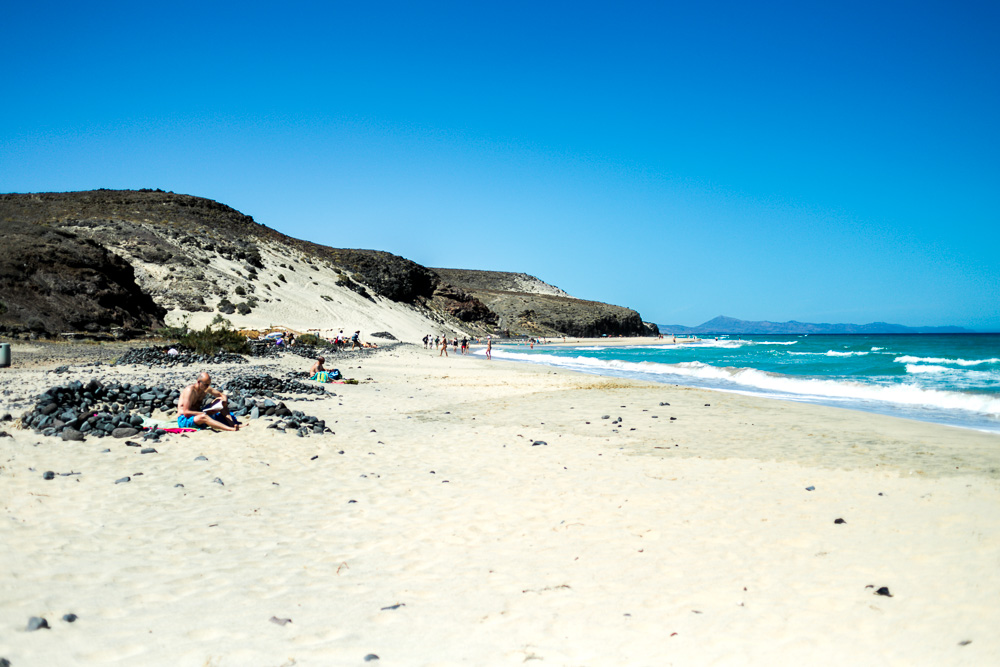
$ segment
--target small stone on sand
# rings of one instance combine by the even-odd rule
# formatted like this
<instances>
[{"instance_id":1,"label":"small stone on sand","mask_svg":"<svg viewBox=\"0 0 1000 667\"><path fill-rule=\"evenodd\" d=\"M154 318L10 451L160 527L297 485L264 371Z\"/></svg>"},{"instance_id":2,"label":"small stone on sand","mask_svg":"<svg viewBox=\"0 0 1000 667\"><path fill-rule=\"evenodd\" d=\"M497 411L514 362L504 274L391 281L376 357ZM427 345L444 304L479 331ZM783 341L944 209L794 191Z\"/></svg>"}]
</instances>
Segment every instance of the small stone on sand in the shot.
<instances>
[{"instance_id":1,"label":"small stone on sand","mask_svg":"<svg viewBox=\"0 0 1000 667\"><path fill-rule=\"evenodd\" d=\"M37 617L31 617L26 627L26 631L30 632L35 631L41 629L51 629L47 622L45 618Z\"/></svg>"}]
</instances>

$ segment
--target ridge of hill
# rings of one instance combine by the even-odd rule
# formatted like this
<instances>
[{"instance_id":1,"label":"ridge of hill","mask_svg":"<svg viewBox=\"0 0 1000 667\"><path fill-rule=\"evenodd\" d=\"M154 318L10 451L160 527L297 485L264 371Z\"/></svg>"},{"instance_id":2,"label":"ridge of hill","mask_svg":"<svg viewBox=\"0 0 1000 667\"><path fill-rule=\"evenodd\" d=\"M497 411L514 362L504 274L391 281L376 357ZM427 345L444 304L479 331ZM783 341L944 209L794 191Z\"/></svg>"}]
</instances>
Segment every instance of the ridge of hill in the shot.
<instances>
[{"instance_id":1,"label":"ridge of hill","mask_svg":"<svg viewBox=\"0 0 1000 667\"><path fill-rule=\"evenodd\" d=\"M71 331L147 330L166 324L199 328L223 316L240 329L283 325L301 331L389 331L399 338L415 341L427 333L472 334L498 333L501 317L466 288L413 261L380 250L335 248L289 237L224 204L204 198L146 189L0 195L0 230L18 241L16 252L0 253L0 331L56 334ZM561 314L545 319L565 323L568 336L581 327ZM585 306L571 312L587 318L586 329L602 318L587 315ZM508 325L512 334L535 333L535 329ZM604 318L610 328L599 333L619 333L613 319Z\"/></svg>"},{"instance_id":2,"label":"ridge of hill","mask_svg":"<svg viewBox=\"0 0 1000 667\"><path fill-rule=\"evenodd\" d=\"M498 327L504 331L517 331L540 336L559 336L592 337L606 334L612 336L646 336L659 334L655 324L644 323L637 311L625 307L571 297L566 292L535 277L524 273L436 268L432 269L449 282L468 292L497 315Z\"/></svg>"}]
</instances>

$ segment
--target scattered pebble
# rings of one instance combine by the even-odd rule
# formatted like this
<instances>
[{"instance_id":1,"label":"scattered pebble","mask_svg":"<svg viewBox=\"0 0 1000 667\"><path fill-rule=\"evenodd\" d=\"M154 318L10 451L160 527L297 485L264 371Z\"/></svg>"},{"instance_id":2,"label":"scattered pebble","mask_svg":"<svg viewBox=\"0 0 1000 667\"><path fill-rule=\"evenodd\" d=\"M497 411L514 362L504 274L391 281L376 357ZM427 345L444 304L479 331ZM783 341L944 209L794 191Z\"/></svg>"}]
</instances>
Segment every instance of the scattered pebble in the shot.
<instances>
[{"instance_id":1,"label":"scattered pebble","mask_svg":"<svg viewBox=\"0 0 1000 667\"><path fill-rule=\"evenodd\" d=\"M63 615L62 620L69 623L73 623L78 619L78 615L71 613Z\"/></svg>"},{"instance_id":2,"label":"scattered pebble","mask_svg":"<svg viewBox=\"0 0 1000 667\"><path fill-rule=\"evenodd\" d=\"M382 611L389 610L396 610L400 608L406 604L404 603L399 603L397 604L381 608Z\"/></svg>"},{"instance_id":3,"label":"scattered pebble","mask_svg":"<svg viewBox=\"0 0 1000 667\"><path fill-rule=\"evenodd\" d=\"M154 448L150 447L148 448L143 448L140 453L143 454L158 453L156 449Z\"/></svg>"},{"instance_id":4,"label":"scattered pebble","mask_svg":"<svg viewBox=\"0 0 1000 667\"><path fill-rule=\"evenodd\" d=\"M814 486L810 486L805 488L806 491L814 491L815 489L815 487Z\"/></svg>"},{"instance_id":5,"label":"scattered pebble","mask_svg":"<svg viewBox=\"0 0 1000 667\"><path fill-rule=\"evenodd\" d=\"M37 617L31 617L26 627L26 631L30 632L35 631L41 629L51 629L47 622L45 618Z\"/></svg>"},{"instance_id":6,"label":"scattered pebble","mask_svg":"<svg viewBox=\"0 0 1000 667\"><path fill-rule=\"evenodd\" d=\"M84 441L85 437L83 433L75 429L69 427L65 427L62 432L61 436L64 441Z\"/></svg>"},{"instance_id":7,"label":"scattered pebble","mask_svg":"<svg viewBox=\"0 0 1000 667\"><path fill-rule=\"evenodd\" d=\"M288 618L279 618L273 615L269 620L273 623L283 626L287 624L292 622L292 619Z\"/></svg>"},{"instance_id":8,"label":"scattered pebble","mask_svg":"<svg viewBox=\"0 0 1000 667\"><path fill-rule=\"evenodd\" d=\"M845 524L846 522L845 520L841 518L837 518L834 522L836 524Z\"/></svg>"},{"instance_id":9,"label":"scattered pebble","mask_svg":"<svg viewBox=\"0 0 1000 667\"><path fill-rule=\"evenodd\" d=\"M364 657L364 661L367 662L375 661L380 660L379 656L375 654L368 654Z\"/></svg>"},{"instance_id":10,"label":"scattered pebble","mask_svg":"<svg viewBox=\"0 0 1000 667\"><path fill-rule=\"evenodd\" d=\"M54 471L46 471L43 475L43 479L47 480L51 480L54 479L55 475Z\"/></svg>"},{"instance_id":11,"label":"scattered pebble","mask_svg":"<svg viewBox=\"0 0 1000 667\"><path fill-rule=\"evenodd\" d=\"M130 482L130 477L126 476L115 481L115 484L126 483Z\"/></svg>"},{"instance_id":12,"label":"scattered pebble","mask_svg":"<svg viewBox=\"0 0 1000 667\"><path fill-rule=\"evenodd\" d=\"M218 477L216 477L213 481L213 483L216 483L220 485L224 485L223 481Z\"/></svg>"},{"instance_id":13,"label":"scattered pebble","mask_svg":"<svg viewBox=\"0 0 1000 667\"><path fill-rule=\"evenodd\" d=\"M532 446L547 446L547 442L539 440L535 441L533 441Z\"/></svg>"},{"instance_id":14,"label":"scattered pebble","mask_svg":"<svg viewBox=\"0 0 1000 667\"><path fill-rule=\"evenodd\" d=\"M887 587L881 587L875 591L876 596L877 595L889 597L893 597Z\"/></svg>"}]
</instances>

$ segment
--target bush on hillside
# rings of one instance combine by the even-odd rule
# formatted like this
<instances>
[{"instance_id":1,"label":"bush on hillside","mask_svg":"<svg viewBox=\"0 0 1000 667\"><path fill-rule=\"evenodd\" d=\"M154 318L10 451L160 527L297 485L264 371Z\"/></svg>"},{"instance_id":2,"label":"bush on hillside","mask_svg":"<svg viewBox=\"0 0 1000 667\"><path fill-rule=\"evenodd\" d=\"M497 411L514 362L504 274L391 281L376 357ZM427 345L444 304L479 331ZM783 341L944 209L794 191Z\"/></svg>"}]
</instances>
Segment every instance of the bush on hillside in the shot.
<instances>
[{"instance_id":1,"label":"bush on hillside","mask_svg":"<svg viewBox=\"0 0 1000 667\"><path fill-rule=\"evenodd\" d=\"M249 353L249 349L246 337L238 332L228 328L213 329L210 325L199 331L192 331L178 338L179 342L196 353L210 355L222 351L243 354Z\"/></svg>"},{"instance_id":2,"label":"bush on hillside","mask_svg":"<svg viewBox=\"0 0 1000 667\"><path fill-rule=\"evenodd\" d=\"M301 345L320 346L327 345L327 342L315 334L304 334L296 337L296 344Z\"/></svg>"}]
</instances>

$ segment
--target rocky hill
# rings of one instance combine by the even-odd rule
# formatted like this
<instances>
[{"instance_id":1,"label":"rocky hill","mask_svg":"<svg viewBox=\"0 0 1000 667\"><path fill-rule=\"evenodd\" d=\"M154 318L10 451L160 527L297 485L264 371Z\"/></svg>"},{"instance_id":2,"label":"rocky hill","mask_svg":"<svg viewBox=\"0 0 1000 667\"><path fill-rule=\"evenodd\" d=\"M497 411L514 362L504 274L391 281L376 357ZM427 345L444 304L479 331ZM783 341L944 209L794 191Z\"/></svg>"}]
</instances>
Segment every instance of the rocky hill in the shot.
<instances>
[{"instance_id":1,"label":"rocky hill","mask_svg":"<svg viewBox=\"0 0 1000 667\"><path fill-rule=\"evenodd\" d=\"M593 337L606 334L610 336L631 336L654 335L658 332L655 325L644 324L638 312L624 307L573 298L562 290L524 273L434 268L435 272L450 283L464 289L496 314L498 327L502 330L544 336L561 336Z\"/></svg>"},{"instance_id":2,"label":"rocky hill","mask_svg":"<svg viewBox=\"0 0 1000 667\"><path fill-rule=\"evenodd\" d=\"M550 295L571 298L566 292L535 277L524 273L478 270L439 268L431 269L448 282L454 285L459 285L468 290L485 290Z\"/></svg>"},{"instance_id":3,"label":"rocky hill","mask_svg":"<svg viewBox=\"0 0 1000 667\"><path fill-rule=\"evenodd\" d=\"M579 301L526 275L489 272L441 273L384 251L333 248L286 236L223 204L207 199L156 190L124 191L99 190L85 192L0 195L0 223L10 250L0 253L0 331L48 333L148 329L167 323L201 327L222 316L238 327L259 328L278 324L301 330L389 331L402 339L416 340L428 332L496 333L501 322L514 333L576 334L582 332L635 335L643 330L610 306ZM566 300L570 303L538 301L512 316L507 301L491 294L496 310L466 284L471 273L480 274L476 287ZM520 317L526 309L534 315Z\"/></svg>"}]
</instances>

